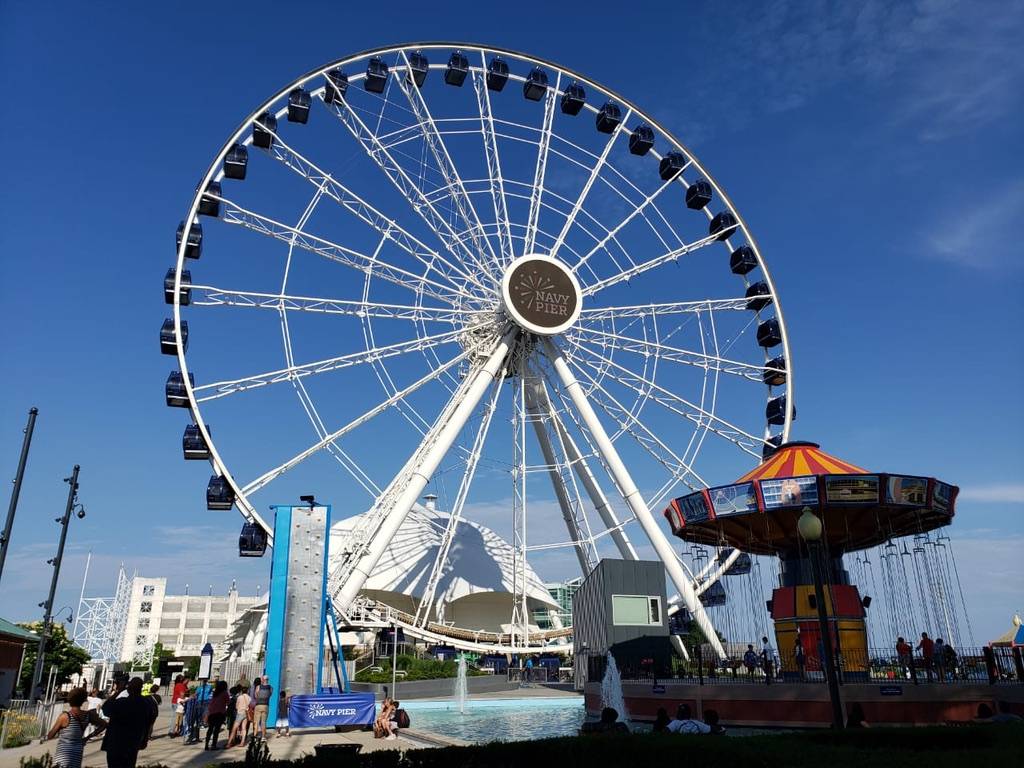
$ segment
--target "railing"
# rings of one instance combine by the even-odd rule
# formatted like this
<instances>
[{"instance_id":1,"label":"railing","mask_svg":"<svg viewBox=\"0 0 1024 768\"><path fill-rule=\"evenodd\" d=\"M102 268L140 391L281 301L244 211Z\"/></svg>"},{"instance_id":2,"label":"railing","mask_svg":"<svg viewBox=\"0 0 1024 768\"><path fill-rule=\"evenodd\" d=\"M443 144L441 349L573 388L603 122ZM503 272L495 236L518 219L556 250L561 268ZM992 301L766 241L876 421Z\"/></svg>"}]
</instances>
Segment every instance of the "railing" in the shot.
<instances>
[{"instance_id":1,"label":"railing","mask_svg":"<svg viewBox=\"0 0 1024 768\"><path fill-rule=\"evenodd\" d=\"M838 652L834 660L840 684L903 685L936 684L984 684L999 685L1024 683L1024 655L1021 648L985 647L964 649L954 654L935 655L928 660L919 652L901 656L892 649L870 649L858 652ZM806 654L801 658L790 652L779 656L773 653L769 664L765 664L763 655L755 650L756 659L730 658L721 661L705 648L692 651L688 663L674 659L667 665L649 659L637 664L623 663L618 666L623 681L656 681L678 680L700 685L711 684L759 684L790 683L825 684L825 670L817 654ZM594 681L603 679L606 665L605 655L590 655L587 660L587 680Z\"/></svg>"}]
</instances>

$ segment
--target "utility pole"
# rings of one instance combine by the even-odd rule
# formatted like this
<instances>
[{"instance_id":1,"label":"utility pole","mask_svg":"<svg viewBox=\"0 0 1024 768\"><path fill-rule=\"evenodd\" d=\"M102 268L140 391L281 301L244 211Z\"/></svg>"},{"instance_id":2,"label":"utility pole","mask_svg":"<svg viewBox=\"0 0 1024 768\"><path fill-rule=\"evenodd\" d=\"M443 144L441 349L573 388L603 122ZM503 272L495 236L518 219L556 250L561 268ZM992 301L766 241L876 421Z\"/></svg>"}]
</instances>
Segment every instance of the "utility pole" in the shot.
<instances>
[{"instance_id":1,"label":"utility pole","mask_svg":"<svg viewBox=\"0 0 1024 768\"><path fill-rule=\"evenodd\" d=\"M62 526L57 555L49 562L54 566L48 598L40 607L44 607L44 615L42 631L38 646L34 673L31 688L28 694L28 698L33 698L41 682L44 666L44 658L52 622L52 607L59 578L60 570L70 519L77 500L78 480L80 468L76 463L73 468L72 475L64 481L69 483L69 489L66 507L63 517L54 519ZM78 514L80 518L85 516L84 510L80 510Z\"/></svg>"},{"instance_id":2,"label":"utility pole","mask_svg":"<svg viewBox=\"0 0 1024 768\"><path fill-rule=\"evenodd\" d=\"M6 557L16 510L21 488L38 410L33 406L29 412L28 421L24 431L24 438L18 466L5 524L0 540L0 578L1 578Z\"/></svg>"}]
</instances>

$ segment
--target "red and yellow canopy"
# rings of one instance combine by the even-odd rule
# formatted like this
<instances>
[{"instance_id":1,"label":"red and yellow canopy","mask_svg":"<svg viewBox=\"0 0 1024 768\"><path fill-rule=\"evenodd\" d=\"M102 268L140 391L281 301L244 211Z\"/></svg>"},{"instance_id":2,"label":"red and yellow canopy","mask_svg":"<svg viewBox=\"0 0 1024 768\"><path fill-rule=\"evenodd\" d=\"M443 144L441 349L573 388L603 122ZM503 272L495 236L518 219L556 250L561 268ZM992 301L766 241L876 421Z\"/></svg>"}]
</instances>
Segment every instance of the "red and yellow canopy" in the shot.
<instances>
[{"instance_id":1,"label":"red and yellow canopy","mask_svg":"<svg viewBox=\"0 0 1024 768\"><path fill-rule=\"evenodd\" d=\"M795 477L810 475L843 474L866 474L868 471L825 453L817 444L810 442L791 442L783 445L764 462L740 478L735 482L740 483L756 480Z\"/></svg>"}]
</instances>

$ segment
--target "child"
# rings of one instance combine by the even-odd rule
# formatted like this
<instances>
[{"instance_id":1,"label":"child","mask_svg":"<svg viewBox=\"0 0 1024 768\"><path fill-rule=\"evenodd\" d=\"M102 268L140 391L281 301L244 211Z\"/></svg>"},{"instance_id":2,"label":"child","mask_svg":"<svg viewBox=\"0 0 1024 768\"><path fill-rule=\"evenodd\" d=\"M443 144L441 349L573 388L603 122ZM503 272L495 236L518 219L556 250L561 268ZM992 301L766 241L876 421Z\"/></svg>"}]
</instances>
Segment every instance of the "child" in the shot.
<instances>
[{"instance_id":1,"label":"child","mask_svg":"<svg viewBox=\"0 0 1024 768\"><path fill-rule=\"evenodd\" d=\"M276 737L286 736L290 736L288 713L289 698L286 690L281 690L279 696L276 726Z\"/></svg>"},{"instance_id":2,"label":"child","mask_svg":"<svg viewBox=\"0 0 1024 768\"><path fill-rule=\"evenodd\" d=\"M180 693L175 706L175 718L172 736L179 736L183 735L183 727L186 708L186 703L189 697L187 689L184 692Z\"/></svg>"}]
</instances>

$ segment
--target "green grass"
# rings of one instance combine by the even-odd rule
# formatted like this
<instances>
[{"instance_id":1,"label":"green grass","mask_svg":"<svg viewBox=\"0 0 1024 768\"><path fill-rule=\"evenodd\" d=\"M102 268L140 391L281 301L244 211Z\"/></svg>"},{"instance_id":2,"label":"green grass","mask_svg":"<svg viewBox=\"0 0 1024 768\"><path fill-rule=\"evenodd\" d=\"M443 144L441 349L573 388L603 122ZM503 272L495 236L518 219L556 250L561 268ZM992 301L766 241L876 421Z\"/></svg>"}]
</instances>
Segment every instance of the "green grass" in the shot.
<instances>
[{"instance_id":1,"label":"green grass","mask_svg":"<svg viewBox=\"0 0 1024 768\"><path fill-rule=\"evenodd\" d=\"M836 733L821 731L732 738L728 737L661 735L640 735L568 737L527 742L497 743L467 747L399 751L380 751L358 756L353 762L331 761L331 768L499 768L555 766L559 768L669 768L680 765L713 766L744 768L967 768L980 767L1007 768L1024 765L1024 725L973 725L969 726L861 730ZM295 761L272 761L268 768L315 768L319 762L312 756Z\"/></svg>"},{"instance_id":2,"label":"green grass","mask_svg":"<svg viewBox=\"0 0 1024 768\"><path fill-rule=\"evenodd\" d=\"M422 659L409 655L398 655L396 669L407 672L400 680L405 681L454 678L457 674L457 663L453 661L440 661L433 659ZM355 682L380 683L390 684L392 677L390 659L380 659L378 665L382 667L383 671L378 673L371 673L367 670L360 671L355 677ZM470 667L467 671L468 675L473 676L483 674L477 669Z\"/></svg>"}]
</instances>

